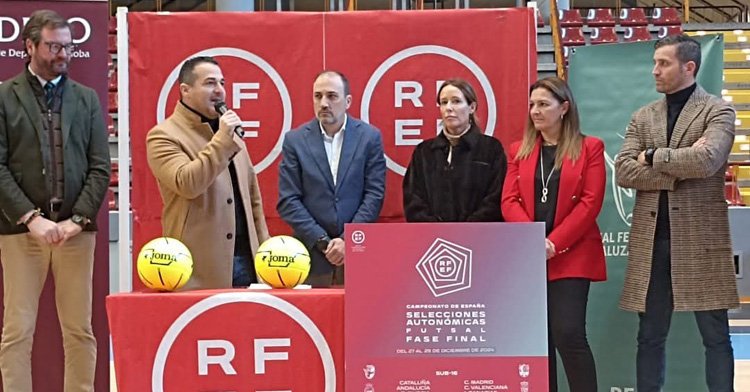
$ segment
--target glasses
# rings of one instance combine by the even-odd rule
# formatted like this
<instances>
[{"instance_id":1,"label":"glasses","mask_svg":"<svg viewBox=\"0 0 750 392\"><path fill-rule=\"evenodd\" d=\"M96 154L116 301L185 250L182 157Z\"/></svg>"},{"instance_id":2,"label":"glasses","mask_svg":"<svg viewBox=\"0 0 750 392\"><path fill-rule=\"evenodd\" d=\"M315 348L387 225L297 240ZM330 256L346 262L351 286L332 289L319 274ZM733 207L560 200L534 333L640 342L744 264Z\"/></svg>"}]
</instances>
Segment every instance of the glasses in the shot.
<instances>
[{"instance_id":1,"label":"glasses","mask_svg":"<svg viewBox=\"0 0 750 392\"><path fill-rule=\"evenodd\" d=\"M57 55L63 48L67 54L69 54L78 47L77 46L77 45L71 43L69 44L64 45L59 43L43 41L43 43L47 45L51 53Z\"/></svg>"}]
</instances>

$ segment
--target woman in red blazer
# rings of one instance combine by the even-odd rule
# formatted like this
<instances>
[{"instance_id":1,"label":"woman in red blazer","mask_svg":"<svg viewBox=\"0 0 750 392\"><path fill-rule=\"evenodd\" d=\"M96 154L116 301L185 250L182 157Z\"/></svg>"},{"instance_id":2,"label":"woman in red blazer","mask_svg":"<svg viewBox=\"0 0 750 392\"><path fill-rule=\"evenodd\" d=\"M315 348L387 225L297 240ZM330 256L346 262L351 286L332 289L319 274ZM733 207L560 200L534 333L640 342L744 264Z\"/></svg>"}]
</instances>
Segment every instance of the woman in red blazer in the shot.
<instances>
[{"instance_id":1,"label":"woman in red blazer","mask_svg":"<svg viewBox=\"0 0 750 392\"><path fill-rule=\"evenodd\" d=\"M587 340L585 322L590 281L602 281L606 279L606 268L601 236L596 220L603 202L606 177L603 142L599 139L581 135L577 110L570 88L563 80L553 77L540 80L531 87L529 115L523 140L510 146L510 159L503 189L502 212L507 222L546 222L546 229L548 318L549 328L550 391L557 391L557 374L555 348L559 352L566 372L570 390L578 392L597 391L597 383L594 359Z\"/></svg>"}]
</instances>

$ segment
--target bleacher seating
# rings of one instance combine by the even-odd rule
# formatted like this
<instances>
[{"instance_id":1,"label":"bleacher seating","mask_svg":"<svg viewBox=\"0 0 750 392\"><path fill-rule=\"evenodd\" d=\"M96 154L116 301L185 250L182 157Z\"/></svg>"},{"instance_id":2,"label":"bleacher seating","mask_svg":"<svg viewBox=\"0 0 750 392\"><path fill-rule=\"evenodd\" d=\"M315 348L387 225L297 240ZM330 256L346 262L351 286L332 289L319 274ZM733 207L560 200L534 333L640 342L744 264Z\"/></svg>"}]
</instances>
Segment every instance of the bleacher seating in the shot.
<instances>
[{"instance_id":1,"label":"bleacher seating","mask_svg":"<svg viewBox=\"0 0 750 392\"><path fill-rule=\"evenodd\" d=\"M663 26L659 28L657 35L658 38L662 38L667 36L670 35L682 34L683 32L682 27L678 25L679 26Z\"/></svg>"},{"instance_id":2,"label":"bleacher seating","mask_svg":"<svg viewBox=\"0 0 750 392\"><path fill-rule=\"evenodd\" d=\"M119 183L119 177L118 173L119 167L118 162L113 162L112 161L111 166L110 186L116 187Z\"/></svg>"},{"instance_id":3,"label":"bleacher seating","mask_svg":"<svg viewBox=\"0 0 750 392\"><path fill-rule=\"evenodd\" d=\"M602 44L615 43L619 42L619 40L614 28L615 27L595 27L591 29L590 36L590 43L593 45Z\"/></svg>"},{"instance_id":4,"label":"bleacher seating","mask_svg":"<svg viewBox=\"0 0 750 392\"><path fill-rule=\"evenodd\" d=\"M115 70L110 76L108 86L109 91L113 92L117 92L118 80L117 71Z\"/></svg>"},{"instance_id":5,"label":"bleacher seating","mask_svg":"<svg viewBox=\"0 0 750 392\"><path fill-rule=\"evenodd\" d=\"M115 35L109 35L108 38L108 47L109 53L116 53L117 51L117 36Z\"/></svg>"},{"instance_id":6,"label":"bleacher seating","mask_svg":"<svg viewBox=\"0 0 750 392\"><path fill-rule=\"evenodd\" d=\"M670 8L654 8L652 15L652 24L658 26L668 26L681 25L681 21L679 11L675 8L668 7Z\"/></svg>"},{"instance_id":7,"label":"bleacher seating","mask_svg":"<svg viewBox=\"0 0 750 392\"><path fill-rule=\"evenodd\" d=\"M558 10L558 17L560 22L560 26L564 28L569 27L583 27L583 21L579 12L577 9L572 9L570 10Z\"/></svg>"},{"instance_id":8,"label":"bleacher seating","mask_svg":"<svg viewBox=\"0 0 750 392\"><path fill-rule=\"evenodd\" d=\"M750 179L750 166L739 166L738 180L745 182ZM746 206L750 204L750 187L744 186L740 186L740 191L743 201Z\"/></svg>"},{"instance_id":9,"label":"bleacher seating","mask_svg":"<svg viewBox=\"0 0 750 392\"><path fill-rule=\"evenodd\" d=\"M612 13L612 10L607 8L601 8L597 9L589 9L587 17L587 25L591 27L615 26L615 20Z\"/></svg>"},{"instance_id":10,"label":"bleacher seating","mask_svg":"<svg viewBox=\"0 0 750 392\"><path fill-rule=\"evenodd\" d=\"M647 26L648 22L643 8L623 8L620 13L620 17L619 24L622 26Z\"/></svg>"},{"instance_id":11,"label":"bleacher seating","mask_svg":"<svg viewBox=\"0 0 750 392\"><path fill-rule=\"evenodd\" d=\"M114 124L114 119L110 115L106 116L107 120L107 125L108 133L110 137L116 137L117 135L117 130Z\"/></svg>"},{"instance_id":12,"label":"bleacher seating","mask_svg":"<svg viewBox=\"0 0 750 392\"><path fill-rule=\"evenodd\" d=\"M624 34L624 42L633 42L646 41L653 40L650 33L648 27L642 26L634 26L632 27L626 27Z\"/></svg>"},{"instance_id":13,"label":"bleacher seating","mask_svg":"<svg viewBox=\"0 0 750 392\"><path fill-rule=\"evenodd\" d=\"M117 202L114 191L112 189L108 189L107 194L108 203L108 207L110 211L118 209L117 208Z\"/></svg>"},{"instance_id":14,"label":"bleacher seating","mask_svg":"<svg viewBox=\"0 0 750 392\"><path fill-rule=\"evenodd\" d=\"M725 198L728 204L734 206L743 206L745 205L739 186L735 183L726 183L725 186Z\"/></svg>"},{"instance_id":15,"label":"bleacher seating","mask_svg":"<svg viewBox=\"0 0 750 392\"><path fill-rule=\"evenodd\" d=\"M564 46L563 48L564 66L567 67L568 67L570 57L573 51L573 48L571 47Z\"/></svg>"},{"instance_id":16,"label":"bleacher seating","mask_svg":"<svg viewBox=\"0 0 750 392\"><path fill-rule=\"evenodd\" d=\"M109 92L108 95L108 109L109 113L116 113L118 109L117 100L117 93L115 92Z\"/></svg>"},{"instance_id":17,"label":"bleacher seating","mask_svg":"<svg viewBox=\"0 0 750 392\"><path fill-rule=\"evenodd\" d=\"M723 54L723 59L725 67L723 71L723 88L721 94L724 99L732 103L736 111L735 131L736 135L729 157L731 171L726 172L725 195L728 205L750 205L750 166L746 162L750 162L750 108L750 61L748 57L750 49L750 30L732 29L733 30L686 31L685 33L692 36L699 36L707 34L723 34L726 48Z\"/></svg>"},{"instance_id":18,"label":"bleacher seating","mask_svg":"<svg viewBox=\"0 0 750 392\"><path fill-rule=\"evenodd\" d=\"M750 114L746 113L738 113L735 125L737 129L738 128L746 129L750 128Z\"/></svg>"},{"instance_id":19,"label":"bleacher seating","mask_svg":"<svg viewBox=\"0 0 750 392\"><path fill-rule=\"evenodd\" d=\"M724 62L745 62L750 61L750 53L743 52L742 50L736 49L727 49L724 51L723 58Z\"/></svg>"},{"instance_id":20,"label":"bleacher seating","mask_svg":"<svg viewBox=\"0 0 750 392\"><path fill-rule=\"evenodd\" d=\"M725 69L723 74L725 84L732 84L735 88L742 89L750 89L750 69Z\"/></svg>"},{"instance_id":21,"label":"bleacher seating","mask_svg":"<svg viewBox=\"0 0 750 392\"><path fill-rule=\"evenodd\" d=\"M108 52L107 66L109 79L108 88L108 113L117 113L117 76L114 56L117 51L117 17L111 16L108 22ZM107 197L108 209L111 211L117 209L117 204L116 195L113 189L109 188L107 191ZM112 115L106 115L107 123L107 128L109 137L117 137L117 129ZM117 186L119 181L117 169L117 163L112 162L112 168L113 172L110 178L110 186Z\"/></svg>"},{"instance_id":22,"label":"bleacher seating","mask_svg":"<svg viewBox=\"0 0 750 392\"><path fill-rule=\"evenodd\" d=\"M108 53L107 67L109 72L111 73L115 68L114 61L113 57L111 53Z\"/></svg>"},{"instance_id":23,"label":"bleacher seating","mask_svg":"<svg viewBox=\"0 0 750 392\"><path fill-rule=\"evenodd\" d=\"M562 44L565 46L581 46L586 45L585 37L583 35L582 29L577 27L571 27L567 28L563 28L561 36L562 40Z\"/></svg>"},{"instance_id":24,"label":"bleacher seating","mask_svg":"<svg viewBox=\"0 0 750 392\"><path fill-rule=\"evenodd\" d=\"M724 32L724 38L725 44L734 43L750 43L750 30L739 30L735 31L730 31Z\"/></svg>"},{"instance_id":25,"label":"bleacher seating","mask_svg":"<svg viewBox=\"0 0 750 392\"><path fill-rule=\"evenodd\" d=\"M743 206L745 205L738 182L739 167L733 166L728 166L725 172L725 198L728 204L734 206Z\"/></svg>"},{"instance_id":26,"label":"bleacher seating","mask_svg":"<svg viewBox=\"0 0 750 392\"><path fill-rule=\"evenodd\" d=\"M108 33L113 35L116 34L117 30L117 19L115 16L111 16L109 19L108 24Z\"/></svg>"}]
</instances>

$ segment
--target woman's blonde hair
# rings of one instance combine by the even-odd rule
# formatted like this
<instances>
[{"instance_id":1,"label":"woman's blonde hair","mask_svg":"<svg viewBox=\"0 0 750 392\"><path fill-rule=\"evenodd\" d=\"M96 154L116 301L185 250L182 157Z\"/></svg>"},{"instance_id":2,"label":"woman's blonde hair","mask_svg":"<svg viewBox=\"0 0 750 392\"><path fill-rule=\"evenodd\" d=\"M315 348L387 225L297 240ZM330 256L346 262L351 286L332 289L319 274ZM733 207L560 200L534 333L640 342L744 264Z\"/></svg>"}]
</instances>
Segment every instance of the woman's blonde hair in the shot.
<instances>
[{"instance_id":1,"label":"woman's blonde hair","mask_svg":"<svg viewBox=\"0 0 750 392\"><path fill-rule=\"evenodd\" d=\"M580 122L576 104L571 91L569 87L565 81L557 77L550 77L539 80L530 87L530 93L537 89L542 88L546 90L561 104L568 102L569 106L567 111L562 118L562 129L557 146L557 152L555 160L555 168L560 169L563 161L566 156L574 162L580 157L584 136L580 130ZM536 129L529 113L523 139L519 151L515 158L516 160L524 159L530 156L534 149L540 132Z\"/></svg>"}]
</instances>

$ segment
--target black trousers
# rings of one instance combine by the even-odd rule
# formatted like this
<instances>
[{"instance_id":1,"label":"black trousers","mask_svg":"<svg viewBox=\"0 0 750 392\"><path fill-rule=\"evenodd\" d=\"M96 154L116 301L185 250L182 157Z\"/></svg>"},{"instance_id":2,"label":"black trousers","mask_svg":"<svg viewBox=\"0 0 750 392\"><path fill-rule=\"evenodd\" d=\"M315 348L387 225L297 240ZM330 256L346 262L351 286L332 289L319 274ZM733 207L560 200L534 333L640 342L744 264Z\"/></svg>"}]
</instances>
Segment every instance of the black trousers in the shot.
<instances>
[{"instance_id":1,"label":"black trousers","mask_svg":"<svg viewBox=\"0 0 750 392\"><path fill-rule=\"evenodd\" d=\"M593 356L587 340L586 327L586 314L590 280L581 278L569 278L547 282L549 346L549 368L550 392L557 392L557 368L556 351L559 352L567 377L570 392L597 392L597 381L595 364Z\"/></svg>"},{"instance_id":2,"label":"black trousers","mask_svg":"<svg viewBox=\"0 0 750 392\"><path fill-rule=\"evenodd\" d=\"M674 309L671 274L671 246L670 239L655 239L654 245L650 280L646 300L646 312L639 314L638 348L636 364L637 376L637 391L642 392L659 392L665 383L666 358L666 342ZM725 308L715 310L694 312L705 350L705 363L706 383L709 392L734 392L734 359L728 324L728 314Z\"/></svg>"}]
</instances>

